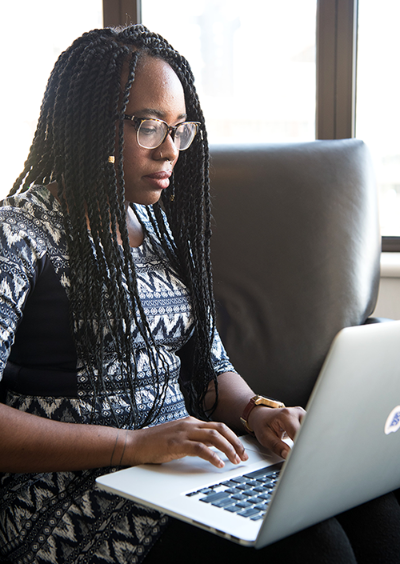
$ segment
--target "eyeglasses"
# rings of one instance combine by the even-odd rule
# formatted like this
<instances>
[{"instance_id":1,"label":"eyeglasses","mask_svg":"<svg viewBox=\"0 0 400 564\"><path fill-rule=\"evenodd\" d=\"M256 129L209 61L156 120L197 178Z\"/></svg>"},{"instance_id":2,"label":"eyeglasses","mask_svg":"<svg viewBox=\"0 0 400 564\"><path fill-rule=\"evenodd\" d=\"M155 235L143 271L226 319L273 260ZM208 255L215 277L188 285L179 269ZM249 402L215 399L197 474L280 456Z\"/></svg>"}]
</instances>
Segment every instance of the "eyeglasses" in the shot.
<instances>
[{"instance_id":1,"label":"eyeglasses","mask_svg":"<svg viewBox=\"0 0 400 564\"><path fill-rule=\"evenodd\" d=\"M154 149L161 145L169 134L170 134L178 150L182 151L188 149L192 142L198 130L200 122L185 122L181 123L176 126L170 126L165 122L161 120L153 118L140 118L124 114L124 119L132 122L137 132L137 141L140 146L147 149Z\"/></svg>"}]
</instances>

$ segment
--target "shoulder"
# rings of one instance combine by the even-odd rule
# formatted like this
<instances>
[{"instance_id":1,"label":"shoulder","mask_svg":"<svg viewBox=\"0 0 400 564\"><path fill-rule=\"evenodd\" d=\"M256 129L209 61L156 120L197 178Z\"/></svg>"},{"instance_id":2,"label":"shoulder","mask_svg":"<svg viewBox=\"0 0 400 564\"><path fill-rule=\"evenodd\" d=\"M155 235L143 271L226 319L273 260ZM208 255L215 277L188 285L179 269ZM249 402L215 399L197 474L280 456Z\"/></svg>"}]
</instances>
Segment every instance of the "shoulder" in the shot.
<instances>
[{"instance_id":1,"label":"shoulder","mask_svg":"<svg viewBox=\"0 0 400 564\"><path fill-rule=\"evenodd\" d=\"M35 216L41 217L45 214L56 215L61 215L61 208L55 198L45 186L32 186L27 191L6 198L0 202L0 214L3 216L9 216L13 214L30 218L37 217Z\"/></svg>"},{"instance_id":2,"label":"shoulder","mask_svg":"<svg viewBox=\"0 0 400 564\"><path fill-rule=\"evenodd\" d=\"M7 198L0 203L0 246L12 253L22 249L28 249L35 254L42 255L50 240L51 244L58 245L63 227L62 212L58 203L46 188L42 186L33 186L26 192Z\"/></svg>"}]
</instances>

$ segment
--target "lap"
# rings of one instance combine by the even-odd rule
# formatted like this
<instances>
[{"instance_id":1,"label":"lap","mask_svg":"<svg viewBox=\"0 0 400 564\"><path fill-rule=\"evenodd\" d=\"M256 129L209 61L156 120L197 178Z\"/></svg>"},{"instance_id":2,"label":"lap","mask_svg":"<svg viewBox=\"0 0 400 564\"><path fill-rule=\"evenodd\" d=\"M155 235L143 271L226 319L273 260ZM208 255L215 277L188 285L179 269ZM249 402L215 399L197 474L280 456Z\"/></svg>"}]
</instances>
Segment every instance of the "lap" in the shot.
<instances>
[{"instance_id":1,"label":"lap","mask_svg":"<svg viewBox=\"0 0 400 564\"><path fill-rule=\"evenodd\" d=\"M263 563L267 562L272 563L286 561L292 564L336 564L345 562L349 564L356 563L351 546L342 528L336 519L330 519L259 550L239 545L193 526L171 518L169 526L146 557L145 564L151 564L183 562L187 561L191 564L202 564L209 562L223 561L223 562L251 560L252 564Z\"/></svg>"},{"instance_id":2,"label":"lap","mask_svg":"<svg viewBox=\"0 0 400 564\"><path fill-rule=\"evenodd\" d=\"M372 564L400 564L400 506L393 492L341 514L337 517L326 520L260 550L244 547L188 524L172 519L168 527L146 557L145 564L191 561L190 564L203 564L208 561L231 561L228 559L246 560L250 557L253 564L268 562L272 564L286 561L292 564L339 564L345 563Z\"/></svg>"},{"instance_id":3,"label":"lap","mask_svg":"<svg viewBox=\"0 0 400 564\"><path fill-rule=\"evenodd\" d=\"M367 502L336 517L349 538L358 562L365 564L400 564L400 507L397 497L399 492L394 492Z\"/></svg>"}]
</instances>

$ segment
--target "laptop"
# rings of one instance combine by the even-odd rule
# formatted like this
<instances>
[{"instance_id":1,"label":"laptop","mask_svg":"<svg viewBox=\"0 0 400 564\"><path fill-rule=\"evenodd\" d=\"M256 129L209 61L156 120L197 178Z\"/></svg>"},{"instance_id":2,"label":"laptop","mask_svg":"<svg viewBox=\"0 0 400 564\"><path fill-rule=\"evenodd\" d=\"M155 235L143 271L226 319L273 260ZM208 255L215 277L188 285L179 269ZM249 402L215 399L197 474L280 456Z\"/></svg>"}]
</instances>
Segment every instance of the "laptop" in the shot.
<instances>
[{"instance_id":1,"label":"laptop","mask_svg":"<svg viewBox=\"0 0 400 564\"><path fill-rule=\"evenodd\" d=\"M140 465L97 478L99 487L160 511L243 545L261 548L318 522L400 487L400 380L400 320L343 329L334 339L307 406L307 412L286 462L260 446L254 438L247 436L241 438L249 455L249 460L234 466L221 454L226 463L222 470L199 458L189 457L159 465Z\"/></svg>"}]
</instances>

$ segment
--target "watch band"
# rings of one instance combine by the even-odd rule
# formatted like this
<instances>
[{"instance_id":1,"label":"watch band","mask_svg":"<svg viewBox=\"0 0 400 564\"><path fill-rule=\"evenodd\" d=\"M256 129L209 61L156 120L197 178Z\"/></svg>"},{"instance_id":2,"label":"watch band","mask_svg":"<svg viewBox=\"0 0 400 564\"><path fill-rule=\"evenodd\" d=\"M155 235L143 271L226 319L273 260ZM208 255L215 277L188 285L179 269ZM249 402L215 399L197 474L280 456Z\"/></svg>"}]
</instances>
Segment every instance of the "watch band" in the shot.
<instances>
[{"instance_id":1,"label":"watch band","mask_svg":"<svg viewBox=\"0 0 400 564\"><path fill-rule=\"evenodd\" d=\"M248 424L248 419L251 412L256 406L263 405L272 408L280 408L285 407L285 404L279 401L273 400L273 399L258 395L251 398L246 406L240 419L247 432L254 435L254 431L250 427Z\"/></svg>"}]
</instances>

